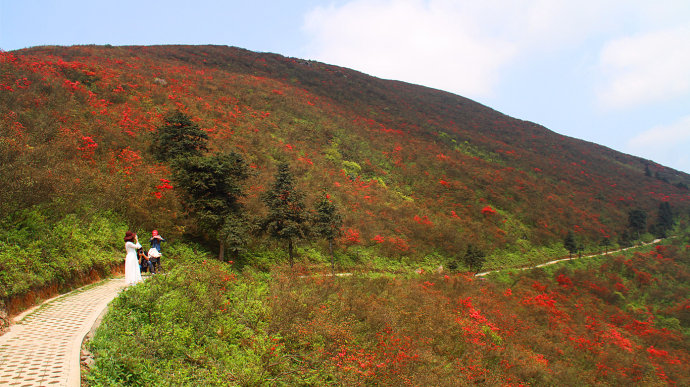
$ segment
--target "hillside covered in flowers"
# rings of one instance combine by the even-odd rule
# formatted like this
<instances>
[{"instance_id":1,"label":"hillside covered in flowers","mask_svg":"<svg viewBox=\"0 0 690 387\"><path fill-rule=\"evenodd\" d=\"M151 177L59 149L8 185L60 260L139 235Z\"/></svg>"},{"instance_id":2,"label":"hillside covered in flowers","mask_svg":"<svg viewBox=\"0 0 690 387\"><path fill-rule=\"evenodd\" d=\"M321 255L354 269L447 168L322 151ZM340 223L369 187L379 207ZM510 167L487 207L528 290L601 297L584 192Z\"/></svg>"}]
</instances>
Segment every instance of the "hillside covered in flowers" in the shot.
<instances>
[{"instance_id":1,"label":"hillside covered in flowers","mask_svg":"<svg viewBox=\"0 0 690 387\"><path fill-rule=\"evenodd\" d=\"M687 386L690 382L689 362L690 304L690 245L687 237L633 252L565 263L541 269L493 274L487 279L466 274L374 275L363 273L337 279L315 275L295 276L293 271L274 270L270 275L246 269L240 272L211 258L179 265L166 276L157 276L127 291L115 301L91 345L97 362L86 378L90 385L190 385L233 386L237 385L392 386Z\"/></svg>"},{"instance_id":2,"label":"hillside covered in flowers","mask_svg":"<svg viewBox=\"0 0 690 387\"><path fill-rule=\"evenodd\" d=\"M646 160L559 134L534 123L512 118L463 97L415 85L379 79L344 68L277 55L220 46L166 46L132 47L90 46L58 47L47 46L0 53L0 211L3 218L37 205L51 205L66 214L85 207L120 214L132 228L160 229L172 236L203 236L185 216L185 209L165 163L157 162L150 153L151 141L168 113L181 111L208 134L210 151L235 150L244 157L253 173L247 181L244 204L251 213L261 215L266 211L260 201L280 161L288 162L309 204L324 190L344 215L343 233L338 242L341 247L359 246L375 250L381 255L419 258L435 253L451 257L471 243L486 251L508 251L559 244L569 231L585 244L598 245L604 238L619 242L628 230L630 210L641 209L653 220L661 202L669 203L677 214L688 210L690 176ZM254 247L264 243L260 236L253 236Z\"/></svg>"}]
</instances>

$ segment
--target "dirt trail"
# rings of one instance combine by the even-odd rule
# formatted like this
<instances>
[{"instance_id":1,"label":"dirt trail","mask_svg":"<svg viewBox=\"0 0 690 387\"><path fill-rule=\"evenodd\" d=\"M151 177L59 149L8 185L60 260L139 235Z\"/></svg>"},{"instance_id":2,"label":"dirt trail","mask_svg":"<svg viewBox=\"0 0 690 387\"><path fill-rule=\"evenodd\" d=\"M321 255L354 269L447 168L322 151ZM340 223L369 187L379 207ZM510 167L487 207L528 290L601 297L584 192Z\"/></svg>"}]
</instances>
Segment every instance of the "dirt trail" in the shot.
<instances>
[{"instance_id":1,"label":"dirt trail","mask_svg":"<svg viewBox=\"0 0 690 387\"><path fill-rule=\"evenodd\" d=\"M663 239L656 239L651 242L647 243L643 243L637 246L633 246L621 249L610 251L607 253L595 254L579 257L557 259L533 266L528 267L514 268L508 268L483 272L474 275L480 277L491 273L503 271L514 270L526 270L548 266L560 262L579 259L596 257L601 256L608 255L614 253L628 250L637 247L659 243Z\"/></svg>"}]
</instances>

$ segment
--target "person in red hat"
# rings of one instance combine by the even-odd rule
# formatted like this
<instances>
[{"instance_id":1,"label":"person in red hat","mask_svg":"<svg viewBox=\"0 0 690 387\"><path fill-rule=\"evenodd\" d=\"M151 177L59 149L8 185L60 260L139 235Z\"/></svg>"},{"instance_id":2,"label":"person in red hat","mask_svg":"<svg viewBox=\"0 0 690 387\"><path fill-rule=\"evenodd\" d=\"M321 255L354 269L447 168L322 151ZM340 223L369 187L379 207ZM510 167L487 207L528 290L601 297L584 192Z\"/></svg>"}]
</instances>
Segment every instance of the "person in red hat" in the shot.
<instances>
[{"instance_id":1,"label":"person in red hat","mask_svg":"<svg viewBox=\"0 0 690 387\"><path fill-rule=\"evenodd\" d=\"M152 230L152 236L150 239L151 247L148 253L148 255L153 265L154 269L154 274L157 273L157 269L160 267L161 247L161 243L166 240L160 236L157 230Z\"/></svg>"},{"instance_id":2,"label":"person in red hat","mask_svg":"<svg viewBox=\"0 0 690 387\"><path fill-rule=\"evenodd\" d=\"M124 238L126 251L125 264L125 282L130 286L142 281L139 262L138 259L137 250L141 248L141 245L139 244L137 235L131 231L127 231Z\"/></svg>"},{"instance_id":3,"label":"person in red hat","mask_svg":"<svg viewBox=\"0 0 690 387\"><path fill-rule=\"evenodd\" d=\"M165 242L165 239L160 236L157 230L153 230L152 232L152 236L150 239L151 247L156 249L160 254L161 252L161 242Z\"/></svg>"}]
</instances>

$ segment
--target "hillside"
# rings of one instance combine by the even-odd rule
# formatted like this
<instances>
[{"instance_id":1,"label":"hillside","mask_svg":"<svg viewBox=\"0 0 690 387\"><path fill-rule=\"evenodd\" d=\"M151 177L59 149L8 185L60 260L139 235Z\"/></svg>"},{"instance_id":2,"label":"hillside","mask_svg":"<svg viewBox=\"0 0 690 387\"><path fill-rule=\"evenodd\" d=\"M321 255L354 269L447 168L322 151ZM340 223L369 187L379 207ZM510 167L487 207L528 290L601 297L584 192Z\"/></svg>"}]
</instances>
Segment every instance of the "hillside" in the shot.
<instances>
[{"instance_id":1,"label":"hillside","mask_svg":"<svg viewBox=\"0 0 690 387\"><path fill-rule=\"evenodd\" d=\"M132 228L165 230L166 235L196 234L193 224L186 220L167 166L154 161L148 151L152 136L168 112L181 110L209 134L212 150L239 150L255 173L249 181L246 205L254 215L265 212L258 195L266 189L280 160L288 160L309 203L324 189L345 215L343 246L362 245L378 250L382 255L420 257L435 252L451 257L471 242L486 250L507 250L560 243L568 230L591 246L608 236L619 240L628 225L629 210L643 208L653 223L659 203L666 200L677 213L688 211L690 176L655 163L552 132L537 124L515 119L463 97L423 87L371 77L356 71L315 62L221 46L161 46L139 47L79 46L73 47L38 47L0 54L0 174L5 182L0 188L0 213L5 217L38 204L51 205L68 214L84 207L113 211L127 218Z\"/></svg>"},{"instance_id":2,"label":"hillside","mask_svg":"<svg viewBox=\"0 0 690 387\"><path fill-rule=\"evenodd\" d=\"M643 248L633 253L572 261L543 269L494 274L483 280L467 274L379 275L364 273L335 280L321 276L294 276L294 272L277 269L269 274L248 270L241 271L212 259L183 262L164 276L157 276L128 290L115 300L90 346L97 361L86 377L87 385L197 385L220 386L240 385L455 386L663 386L687 386L690 382L689 362L690 304L690 245L687 238L675 238L671 244Z\"/></svg>"}]
</instances>

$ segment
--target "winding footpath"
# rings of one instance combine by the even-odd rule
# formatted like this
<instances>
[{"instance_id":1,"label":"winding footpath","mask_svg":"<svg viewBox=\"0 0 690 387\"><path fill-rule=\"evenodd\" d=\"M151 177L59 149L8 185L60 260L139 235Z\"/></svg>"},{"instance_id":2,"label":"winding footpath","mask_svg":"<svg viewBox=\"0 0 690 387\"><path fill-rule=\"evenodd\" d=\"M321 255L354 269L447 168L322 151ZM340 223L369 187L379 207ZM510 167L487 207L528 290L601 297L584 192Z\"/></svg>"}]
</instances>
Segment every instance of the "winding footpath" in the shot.
<instances>
[{"instance_id":1,"label":"winding footpath","mask_svg":"<svg viewBox=\"0 0 690 387\"><path fill-rule=\"evenodd\" d=\"M126 285L123 277L103 281L54 298L16 317L15 322L4 335L0 336L0 386L80 386L80 358L82 341L108 305Z\"/></svg>"},{"instance_id":2,"label":"winding footpath","mask_svg":"<svg viewBox=\"0 0 690 387\"><path fill-rule=\"evenodd\" d=\"M559 262L568 261L579 259L596 257L600 256L609 255L613 253L624 251L631 249L654 244L658 243L662 241L662 239L656 239L651 242L645 243L644 242L637 246L633 246L611 251L604 253L588 255L577 258L577 257L557 259L533 266L516 268L507 268L482 272L475 274L475 276L480 277L484 276L491 273L503 271L526 270L548 266L555 264Z\"/></svg>"}]
</instances>

